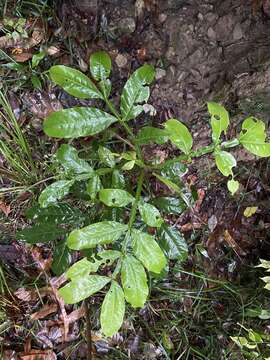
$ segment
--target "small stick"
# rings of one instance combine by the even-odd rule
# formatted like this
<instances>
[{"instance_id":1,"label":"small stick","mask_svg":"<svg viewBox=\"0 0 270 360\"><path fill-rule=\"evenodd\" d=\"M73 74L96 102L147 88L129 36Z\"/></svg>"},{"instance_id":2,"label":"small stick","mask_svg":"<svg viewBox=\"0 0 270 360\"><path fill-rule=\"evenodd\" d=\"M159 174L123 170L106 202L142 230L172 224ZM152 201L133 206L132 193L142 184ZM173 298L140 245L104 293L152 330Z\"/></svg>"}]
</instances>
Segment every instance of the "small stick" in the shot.
<instances>
[{"instance_id":1,"label":"small stick","mask_svg":"<svg viewBox=\"0 0 270 360\"><path fill-rule=\"evenodd\" d=\"M85 310L86 324L86 328L87 346L87 360L93 360L92 353L92 337L91 333L92 331L91 320L90 315L91 317L91 306L88 301L88 299L86 299L84 305L85 303Z\"/></svg>"}]
</instances>

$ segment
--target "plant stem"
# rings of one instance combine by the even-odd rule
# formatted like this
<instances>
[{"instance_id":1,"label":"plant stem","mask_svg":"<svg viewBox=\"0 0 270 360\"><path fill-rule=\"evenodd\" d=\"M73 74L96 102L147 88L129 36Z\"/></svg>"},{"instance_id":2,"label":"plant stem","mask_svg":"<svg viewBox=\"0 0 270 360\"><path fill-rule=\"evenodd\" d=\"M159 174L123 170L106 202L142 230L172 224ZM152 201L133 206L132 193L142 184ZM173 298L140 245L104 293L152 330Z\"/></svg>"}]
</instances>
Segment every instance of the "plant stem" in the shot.
<instances>
[{"instance_id":1,"label":"plant stem","mask_svg":"<svg viewBox=\"0 0 270 360\"><path fill-rule=\"evenodd\" d=\"M142 190L143 181L144 177L144 169L142 169L139 176L138 181L138 183L136 191L135 200L132 207L130 215L129 224L128 222L129 229L130 231L132 227L135 220L137 209L137 208L140 198Z\"/></svg>"},{"instance_id":2,"label":"plant stem","mask_svg":"<svg viewBox=\"0 0 270 360\"><path fill-rule=\"evenodd\" d=\"M92 333L91 335L92 329L90 315L91 315L90 310L91 308L88 301L90 300L86 299L84 303L85 307L86 325L86 329L87 347L87 360L91 360L93 359L92 354Z\"/></svg>"}]
</instances>

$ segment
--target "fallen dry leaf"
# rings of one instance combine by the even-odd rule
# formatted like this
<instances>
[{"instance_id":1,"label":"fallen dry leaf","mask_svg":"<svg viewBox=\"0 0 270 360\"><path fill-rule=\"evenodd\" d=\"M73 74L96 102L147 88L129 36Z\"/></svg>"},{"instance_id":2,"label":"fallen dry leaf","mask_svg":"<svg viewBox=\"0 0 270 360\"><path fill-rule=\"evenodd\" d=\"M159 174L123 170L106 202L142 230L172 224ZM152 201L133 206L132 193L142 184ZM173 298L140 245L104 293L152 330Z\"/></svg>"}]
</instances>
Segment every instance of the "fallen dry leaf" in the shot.
<instances>
[{"instance_id":1,"label":"fallen dry leaf","mask_svg":"<svg viewBox=\"0 0 270 360\"><path fill-rule=\"evenodd\" d=\"M11 211L11 206L6 204L5 202L0 200L0 209L7 217Z\"/></svg>"},{"instance_id":2,"label":"fallen dry leaf","mask_svg":"<svg viewBox=\"0 0 270 360\"><path fill-rule=\"evenodd\" d=\"M26 353L20 353L18 354L19 358L19 360L57 360L56 354L51 350L31 350L30 352Z\"/></svg>"},{"instance_id":3,"label":"fallen dry leaf","mask_svg":"<svg viewBox=\"0 0 270 360\"><path fill-rule=\"evenodd\" d=\"M30 318L33 320L37 320L42 319L53 313L57 312L58 308L58 305L56 304L45 304L40 310L32 314L31 314Z\"/></svg>"},{"instance_id":4,"label":"fallen dry leaf","mask_svg":"<svg viewBox=\"0 0 270 360\"><path fill-rule=\"evenodd\" d=\"M32 58L33 54L30 52L23 52L16 54L12 55L13 59L18 62L21 63L25 62Z\"/></svg>"}]
</instances>

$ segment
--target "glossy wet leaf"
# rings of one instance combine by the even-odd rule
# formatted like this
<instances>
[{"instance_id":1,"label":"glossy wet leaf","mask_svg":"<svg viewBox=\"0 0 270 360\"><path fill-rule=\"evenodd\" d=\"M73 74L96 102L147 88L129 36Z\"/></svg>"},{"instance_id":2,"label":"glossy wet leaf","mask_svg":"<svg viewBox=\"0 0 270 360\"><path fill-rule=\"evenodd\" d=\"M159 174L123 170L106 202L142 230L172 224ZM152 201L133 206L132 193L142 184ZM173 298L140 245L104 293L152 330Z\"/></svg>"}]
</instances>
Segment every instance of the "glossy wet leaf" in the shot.
<instances>
[{"instance_id":1,"label":"glossy wet leaf","mask_svg":"<svg viewBox=\"0 0 270 360\"><path fill-rule=\"evenodd\" d=\"M73 180L59 180L46 187L41 193L39 197L38 201L41 207L46 207L52 204L54 204L59 200L60 200L69 193L69 191L74 182Z\"/></svg>"},{"instance_id":2,"label":"glossy wet leaf","mask_svg":"<svg viewBox=\"0 0 270 360\"><path fill-rule=\"evenodd\" d=\"M63 65L55 65L50 68L49 73L51 78L55 83L61 87L68 93L73 96L83 99L102 98L101 94L93 82L84 74L80 71Z\"/></svg>"},{"instance_id":3,"label":"glossy wet leaf","mask_svg":"<svg viewBox=\"0 0 270 360\"><path fill-rule=\"evenodd\" d=\"M90 175L94 175L94 171L87 161L83 159L80 159L77 150L73 147L67 144L62 144L56 153L56 157L57 159L65 169L67 171L76 174L80 174L87 173Z\"/></svg>"},{"instance_id":4,"label":"glossy wet leaf","mask_svg":"<svg viewBox=\"0 0 270 360\"><path fill-rule=\"evenodd\" d=\"M125 187L125 178L123 174L123 173L116 169L115 169L112 174L112 188L119 189L124 189Z\"/></svg>"},{"instance_id":5,"label":"glossy wet leaf","mask_svg":"<svg viewBox=\"0 0 270 360\"><path fill-rule=\"evenodd\" d=\"M40 224L21 230L16 233L16 237L17 239L25 241L31 244L42 243L47 243L51 241L55 240L65 234L66 234L67 230L60 227L58 227L54 224L49 224L43 223L45 224Z\"/></svg>"},{"instance_id":6,"label":"glossy wet leaf","mask_svg":"<svg viewBox=\"0 0 270 360\"><path fill-rule=\"evenodd\" d=\"M168 225L164 224L158 231L158 235L159 243L162 248L169 259L175 259L179 260L184 261L187 259L188 255L188 247L185 239L182 233L177 229Z\"/></svg>"},{"instance_id":7,"label":"glossy wet leaf","mask_svg":"<svg viewBox=\"0 0 270 360\"><path fill-rule=\"evenodd\" d=\"M72 258L71 254L66 244L66 240L63 240L57 244L54 250L53 257L53 261L51 267L51 268L53 272L56 276L59 276L65 272L70 265Z\"/></svg>"},{"instance_id":8,"label":"glossy wet leaf","mask_svg":"<svg viewBox=\"0 0 270 360\"><path fill-rule=\"evenodd\" d=\"M121 274L121 280L124 291L125 298L127 302L131 304L134 308L139 307L143 307L145 303L148 296L149 291L147 281L146 273L143 266L140 261L131 255L127 255L122 261Z\"/></svg>"},{"instance_id":9,"label":"glossy wet leaf","mask_svg":"<svg viewBox=\"0 0 270 360\"><path fill-rule=\"evenodd\" d=\"M95 174L92 178L90 178L87 184L87 192L92 200L94 200L96 197L98 193L101 189L102 188L102 184L99 176Z\"/></svg>"},{"instance_id":10,"label":"glossy wet leaf","mask_svg":"<svg viewBox=\"0 0 270 360\"><path fill-rule=\"evenodd\" d=\"M99 193L99 200L105 204L106 205L112 207L124 207L126 206L135 200L133 196L131 194L124 190L118 189L101 189Z\"/></svg>"},{"instance_id":11,"label":"glossy wet leaf","mask_svg":"<svg viewBox=\"0 0 270 360\"><path fill-rule=\"evenodd\" d=\"M79 277L73 280L63 287L58 290L59 294L64 300L66 304L74 304L79 302L87 298L95 293L99 291L107 284L112 280L108 277L96 275L87 275L89 276Z\"/></svg>"},{"instance_id":12,"label":"glossy wet leaf","mask_svg":"<svg viewBox=\"0 0 270 360\"><path fill-rule=\"evenodd\" d=\"M77 230L73 230L70 234L67 240L67 243L70 248L74 250L80 250L84 249L93 248L97 245L108 244L117 240L125 233L127 229L127 225L120 223L112 221L104 221L98 223L92 224L85 227Z\"/></svg>"},{"instance_id":13,"label":"glossy wet leaf","mask_svg":"<svg viewBox=\"0 0 270 360\"><path fill-rule=\"evenodd\" d=\"M84 258L78 261L70 267L66 273L66 277L69 279L73 280L79 277L84 277L88 275L89 275L90 272L96 272L99 266L99 263L92 262L88 260L86 259L88 258Z\"/></svg>"},{"instance_id":14,"label":"glossy wet leaf","mask_svg":"<svg viewBox=\"0 0 270 360\"><path fill-rule=\"evenodd\" d=\"M217 167L221 173L225 176L233 175L232 168L236 166L237 164L236 160L232 154L225 151L218 151L216 152L215 153L215 160Z\"/></svg>"},{"instance_id":15,"label":"glossy wet leaf","mask_svg":"<svg viewBox=\"0 0 270 360\"><path fill-rule=\"evenodd\" d=\"M112 281L111 286L102 303L100 319L102 332L108 337L110 337L117 333L121 326L122 325L125 312L125 302L124 293L120 285L116 281Z\"/></svg>"},{"instance_id":16,"label":"glossy wet leaf","mask_svg":"<svg viewBox=\"0 0 270 360\"><path fill-rule=\"evenodd\" d=\"M136 142L140 145L152 144L153 143L158 144L162 144L166 143L169 139L168 132L167 134L166 130L148 126L142 128L139 132L136 137Z\"/></svg>"},{"instance_id":17,"label":"glossy wet leaf","mask_svg":"<svg viewBox=\"0 0 270 360\"><path fill-rule=\"evenodd\" d=\"M102 80L106 79L110 76L111 66L111 59L109 55L104 51L97 51L90 56L90 68L91 74L95 80L99 81Z\"/></svg>"},{"instance_id":18,"label":"glossy wet leaf","mask_svg":"<svg viewBox=\"0 0 270 360\"><path fill-rule=\"evenodd\" d=\"M148 203L142 202L140 202L138 206L138 209L142 219L148 226L153 227L160 227L163 222L163 219L162 219L158 209L154 206Z\"/></svg>"},{"instance_id":19,"label":"glossy wet leaf","mask_svg":"<svg viewBox=\"0 0 270 360\"><path fill-rule=\"evenodd\" d=\"M233 195L238 191L239 187L239 182L233 179L229 180L228 179L227 186L227 187L231 194Z\"/></svg>"},{"instance_id":20,"label":"glossy wet leaf","mask_svg":"<svg viewBox=\"0 0 270 360\"><path fill-rule=\"evenodd\" d=\"M211 121L210 119L212 131L212 138L215 143L219 140L222 133L223 132L226 134L227 129L229 125L229 115L227 111L224 107L217 103L213 102L207 102L208 110L211 116Z\"/></svg>"},{"instance_id":21,"label":"glossy wet leaf","mask_svg":"<svg viewBox=\"0 0 270 360\"><path fill-rule=\"evenodd\" d=\"M150 95L150 91L148 85L153 81L155 74L154 68L150 65L145 64L134 72L131 76L127 81L123 89L121 97L121 103L120 107L122 116L124 121L127 121L136 117L143 111L143 106L138 104L148 101Z\"/></svg>"},{"instance_id":22,"label":"glossy wet leaf","mask_svg":"<svg viewBox=\"0 0 270 360\"><path fill-rule=\"evenodd\" d=\"M187 209L187 206L183 200L179 198L173 197L158 197L151 200L151 202L161 211L167 214L180 214Z\"/></svg>"},{"instance_id":23,"label":"glossy wet leaf","mask_svg":"<svg viewBox=\"0 0 270 360\"><path fill-rule=\"evenodd\" d=\"M162 167L161 174L163 176L174 182L180 182L181 177L182 177L187 173L188 169L187 165L179 162L173 162L175 163L170 163L166 164Z\"/></svg>"},{"instance_id":24,"label":"glossy wet leaf","mask_svg":"<svg viewBox=\"0 0 270 360\"><path fill-rule=\"evenodd\" d=\"M138 230L133 230L131 234L133 251L135 256L140 260L147 269L149 271L156 273L160 273L162 269L166 266L166 259L163 252L156 241L155 241L154 237L146 233L142 232Z\"/></svg>"},{"instance_id":25,"label":"glossy wet leaf","mask_svg":"<svg viewBox=\"0 0 270 360\"><path fill-rule=\"evenodd\" d=\"M107 166L108 166L111 168L113 168L115 165L115 159L114 155L108 148L101 146L99 146L98 151L98 155L101 162Z\"/></svg>"},{"instance_id":26,"label":"glossy wet leaf","mask_svg":"<svg viewBox=\"0 0 270 360\"><path fill-rule=\"evenodd\" d=\"M240 134L239 141L243 146L247 150L253 154L262 157L266 157L270 156L270 143L266 143L265 140L266 139L265 126L264 122L255 118L250 117L245 120L242 125L242 130Z\"/></svg>"},{"instance_id":27,"label":"glossy wet leaf","mask_svg":"<svg viewBox=\"0 0 270 360\"><path fill-rule=\"evenodd\" d=\"M189 154L191 150L193 142L191 134L186 126L176 119L171 119L167 121L166 120L165 127L166 130L169 134L169 138L172 143L183 152L186 154Z\"/></svg>"},{"instance_id":28,"label":"glossy wet leaf","mask_svg":"<svg viewBox=\"0 0 270 360\"><path fill-rule=\"evenodd\" d=\"M75 138L95 135L96 134L106 129L113 123L117 121L115 117L103 111L96 108L86 107L75 107L51 113L44 122L43 127L44 132L49 136L59 138Z\"/></svg>"}]
</instances>

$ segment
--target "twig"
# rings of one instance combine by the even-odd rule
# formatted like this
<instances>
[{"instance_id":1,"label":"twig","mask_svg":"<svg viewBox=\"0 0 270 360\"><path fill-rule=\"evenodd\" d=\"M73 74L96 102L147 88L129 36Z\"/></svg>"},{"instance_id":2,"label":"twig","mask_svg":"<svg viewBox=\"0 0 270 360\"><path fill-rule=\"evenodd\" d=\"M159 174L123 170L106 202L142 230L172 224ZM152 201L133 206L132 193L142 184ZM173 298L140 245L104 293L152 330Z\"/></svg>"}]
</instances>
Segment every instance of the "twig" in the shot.
<instances>
[{"instance_id":1,"label":"twig","mask_svg":"<svg viewBox=\"0 0 270 360\"><path fill-rule=\"evenodd\" d=\"M92 334L91 317L90 319L91 313L91 307L89 303L87 298L84 303L85 307L86 326L87 347L87 360L91 360L93 359L92 354Z\"/></svg>"}]
</instances>

